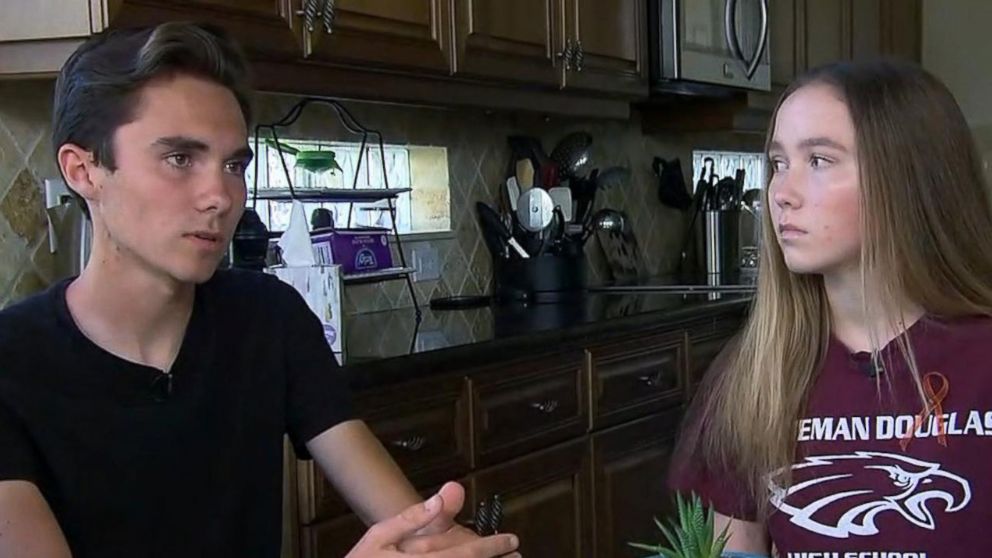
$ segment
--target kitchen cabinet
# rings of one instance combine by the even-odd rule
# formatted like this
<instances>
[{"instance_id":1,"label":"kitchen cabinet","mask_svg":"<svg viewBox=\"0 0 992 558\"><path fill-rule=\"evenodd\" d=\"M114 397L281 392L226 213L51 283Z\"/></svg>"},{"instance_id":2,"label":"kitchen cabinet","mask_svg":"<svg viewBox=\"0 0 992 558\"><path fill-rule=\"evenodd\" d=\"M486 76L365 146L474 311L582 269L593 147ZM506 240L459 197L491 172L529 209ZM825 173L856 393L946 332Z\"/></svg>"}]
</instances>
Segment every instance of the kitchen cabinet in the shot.
<instances>
[{"instance_id":1,"label":"kitchen cabinet","mask_svg":"<svg viewBox=\"0 0 992 558\"><path fill-rule=\"evenodd\" d=\"M68 3L63 0L4 0L0 20L0 75L25 75L55 73L69 56L86 37L103 26L102 0L78 0Z\"/></svg>"},{"instance_id":2,"label":"kitchen cabinet","mask_svg":"<svg viewBox=\"0 0 992 558\"><path fill-rule=\"evenodd\" d=\"M490 507L497 498L502 507L499 531L515 533L520 539L519 552L524 556L587 557L592 555L593 516L592 512L591 459L584 440L579 439L479 472L471 478L474 494L473 509L477 510L484 504Z\"/></svg>"},{"instance_id":3,"label":"kitchen cabinet","mask_svg":"<svg viewBox=\"0 0 992 558\"><path fill-rule=\"evenodd\" d=\"M513 83L523 83L535 86L557 87L561 82L564 65L564 37L562 0L454 0L455 68L456 76L492 78Z\"/></svg>"},{"instance_id":4,"label":"kitchen cabinet","mask_svg":"<svg viewBox=\"0 0 992 558\"><path fill-rule=\"evenodd\" d=\"M804 71L829 62L848 60L865 60L879 57L898 58L919 62L921 57L921 0L781 0L770 3L772 66L773 84L785 86Z\"/></svg>"},{"instance_id":5,"label":"kitchen cabinet","mask_svg":"<svg viewBox=\"0 0 992 558\"><path fill-rule=\"evenodd\" d=\"M457 0L456 5L456 74L493 77L505 80L602 92L630 97L644 96L647 92L646 69L647 58L646 47L646 4L637 0L543 0L539 2L519 0L499 2L492 0Z\"/></svg>"},{"instance_id":6,"label":"kitchen cabinet","mask_svg":"<svg viewBox=\"0 0 992 558\"><path fill-rule=\"evenodd\" d=\"M595 555L599 558L641 558L645 553L629 546L628 542L655 543L661 541L662 537L653 520L671 517L674 512L672 504L673 496L666 487L667 470L674 448L680 415L678 409L652 415L594 434L591 443L596 525L596 542Z\"/></svg>"},{"instance_id":7,"label":"kitchen cabinet","mask_svg":"<svg viewBox=\"0 0 992 558\"><path fill-rule=\"evenodd\" d=\"M347 65L444 74L450 73L452 60L451 12L449 0L335 0L324 5L333 7L332 11L322 10L311 32L306 33L306 51L308 59Z\"/></svg>"},{"instance_id":8,"label":"kitchen cabinet","mask_svg":"<svg viewBox=\"0 0 992 558\"><path fill-rule=\"evenodd\" d=\"M255 58L288 60L297 58L302 55L304 27L300 9L302 0L103 0L108 7L108 26L121 27L144 25L152 25L166 21L196 21L218 25L226 30L241 46L250 57Z\"/></svg>"},{"instance_id":9,"label":"kitchen cabinet","mask_svg":"<svg viewBox=\"0 0 992 558\"><path fill-rule=\"evenodd\" d=\"M566 38L566 48L570 45L574 54L566 68L564 85L569 88L586 89L612 93L635 98L647 96L647 26L646 3L640 0L566 0L565 20Z\"/></svg>"},{"instance_id":10,"label":"kitchen cabinet","mask_svg":"<svg viewBox=\"0 0 992 558\"><path fill-rule=\"evenodd\" d=\"M474 359L464 355L449 369L443 368L423 378L382 385L370 384L356 393L356 409L421 493L428 495L447 479L460 479L468 492L460 521L483 524L493 507L501 508L498 530L519 535L523 556L554 556L558 558L621 558L641 556L626 544L632 541L655 542L661 539L651 518L669 516L671 499L664 482L687 399L704 371L738 329L744 309L743 305L661 326L651 325L617 333L612 327L546 348L515 349L499 356ZM296 524L286 535L299 555L307 558L342 557L364 532L364 527L309 460L290 468ZM365 363L360 374L374 374Z\"/></svg>"}]
</instances>

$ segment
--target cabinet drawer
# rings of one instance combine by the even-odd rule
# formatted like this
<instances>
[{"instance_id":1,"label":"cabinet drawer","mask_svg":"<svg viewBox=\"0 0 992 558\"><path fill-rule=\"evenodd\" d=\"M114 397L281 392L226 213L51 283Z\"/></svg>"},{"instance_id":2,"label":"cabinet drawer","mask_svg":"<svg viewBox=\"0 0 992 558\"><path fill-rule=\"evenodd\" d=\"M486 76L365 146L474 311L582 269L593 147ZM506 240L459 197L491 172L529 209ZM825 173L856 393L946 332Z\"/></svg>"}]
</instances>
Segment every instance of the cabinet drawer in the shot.
<instances>
[{"instance_id":1,"label":"cabinet drawer","mask_svg":"<svg viewBox=\"0 0 992 558\"><path fill-rule=\"evenodd\" d=\"M583 353L577 351L535 360L524 361L488 369L472 379L472 391L476 466L490 464L582 434L588 429L587 386L583 364Z\"/></svg>"},{"instance_id":2,"label":"cabinet drawer","mask_svg":"<svg viewBox=\"0 0 992 558\"><path fill-rule=\"evenodd\" d=\"M681 332L650 335L595 347L589 349L593 404L592 409L593 427L598 428L619 423L670 406L677 406L681 401L684 389L683 385L685 354L685 337Z\"/></svg>"},{"instance_id":3,"label":"cabinet drawer","mask_svg":"<svg viewBox=\"0 0 992 558\"><path fill-rule=\"evenodd\" d=\"M691 396L714 360L728 343L738 332L739 321L720 323L716 325L709 325L705 328L695 329L690 329L688 337L689 341L688 363L686 387L688 395Z\"/></svg>"},{"instance_id":4,"label":"cabinet drawer","mask_svg":"<svg viewBox=\"0 0 992 558\"><path fill-rule=\"evenodd\" d=\"M464 378L459 377L391 387L388 391L364 393L356 397L356 406L360 415L401 468L409 480L417 487L432 486L464 475L470 470L471 458L467 387ZM347 506L337 492L316 470L312 462L307 462L312 486L312 499L301 498L301 519L306 523L338 516L348 512Z\"/></svg>"}]
</instances>

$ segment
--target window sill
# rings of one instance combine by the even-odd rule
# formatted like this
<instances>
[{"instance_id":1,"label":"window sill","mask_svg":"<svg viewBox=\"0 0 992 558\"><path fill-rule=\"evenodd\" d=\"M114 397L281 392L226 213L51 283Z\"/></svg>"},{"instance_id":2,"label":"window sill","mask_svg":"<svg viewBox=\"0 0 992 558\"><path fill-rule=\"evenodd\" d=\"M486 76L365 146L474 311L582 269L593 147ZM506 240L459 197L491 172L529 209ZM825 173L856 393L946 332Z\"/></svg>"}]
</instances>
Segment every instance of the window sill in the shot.
<instances>
[{"instance_id":1,"label":"window sill","mask_svg":"<svg viewBox=\"0 0 992 558\"><path fill-rule=\"evenodd\" d=\"M448 230L450 231L435 231L427 232L405 233L401 233L402 242L436 241L439 240L447 240L456 238L456 232ZM395 243L395 235L390 234L390 242Z\"/></svg>"}]
</instances>

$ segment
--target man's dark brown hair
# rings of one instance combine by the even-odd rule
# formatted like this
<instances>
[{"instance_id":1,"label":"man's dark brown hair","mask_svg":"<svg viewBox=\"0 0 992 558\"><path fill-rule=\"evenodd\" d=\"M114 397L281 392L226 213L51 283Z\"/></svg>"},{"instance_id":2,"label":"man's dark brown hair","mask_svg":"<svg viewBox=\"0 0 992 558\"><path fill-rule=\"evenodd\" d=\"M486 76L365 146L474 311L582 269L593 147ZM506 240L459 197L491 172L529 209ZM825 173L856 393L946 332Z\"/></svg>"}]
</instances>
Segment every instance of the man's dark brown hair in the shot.
<instances>
[{"instance_id":1,"label":"man's dark brown hair","mask_svg":"<svg viewBox=\"0 0 992 558\"><path fill-rule=\"evenodd\" d=\"M57 79L54 98L52 139L56 154L63 144L72 143L92 152L96 163L111 171L116 170L112 138L117 128L133 120L141 88L153 78L176 73L187 73L211 80L230 89L239 103L247 125L251 123L247 63L239 48L218 27L190 23L170 22L153 27L113 30L95 36L79 47L64 65Z\"/></svg>"}]
</instances>

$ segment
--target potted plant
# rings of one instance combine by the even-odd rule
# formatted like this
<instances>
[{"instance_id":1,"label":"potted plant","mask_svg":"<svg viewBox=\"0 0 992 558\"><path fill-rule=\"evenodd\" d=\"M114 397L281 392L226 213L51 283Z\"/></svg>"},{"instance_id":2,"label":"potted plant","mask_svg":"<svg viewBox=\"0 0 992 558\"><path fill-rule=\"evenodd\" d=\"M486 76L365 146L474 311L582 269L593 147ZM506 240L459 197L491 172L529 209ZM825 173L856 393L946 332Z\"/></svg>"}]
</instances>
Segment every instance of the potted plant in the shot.
<instances>
[{"instance_id":1,"label":"potted plant","mask_svg":"<svg viewBox=\"0 0 992 558\"><path fill-rule=\"evenodd\" d=\"M677 519L670 519L667 527L655 517L655 523L663 534L669 546L659 544L627 543L633 547L650 552L650 557L667 558L720 558L729 538L728 525L718 536L714 536L714 517L712 509L704 507L699 496L693 493L687 501L680 493L676 495Z\"/></svg>"}]
</instances>

